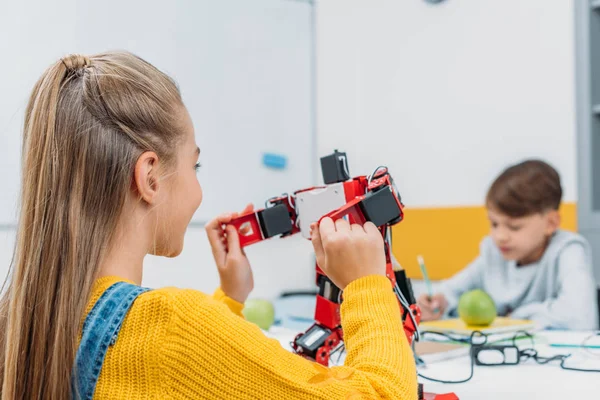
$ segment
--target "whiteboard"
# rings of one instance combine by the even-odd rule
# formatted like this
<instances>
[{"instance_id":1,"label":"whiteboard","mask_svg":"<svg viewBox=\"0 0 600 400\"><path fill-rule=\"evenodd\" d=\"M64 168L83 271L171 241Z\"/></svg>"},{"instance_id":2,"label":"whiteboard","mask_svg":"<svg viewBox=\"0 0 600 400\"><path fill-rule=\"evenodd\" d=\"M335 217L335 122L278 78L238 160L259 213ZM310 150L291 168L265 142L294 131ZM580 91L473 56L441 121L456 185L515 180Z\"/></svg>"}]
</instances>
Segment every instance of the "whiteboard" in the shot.
<instances>
[{"instance_id":1,"label":"whiteboard","mask_svg":"<svg viewBox=\"0 0 600 400\"><path fill-rule=\"evenodd\" d=\"M81 0L63 0L48 2L38 0L36 5L3 2L0 11L0 33L3 38L0 49L5 58L0 65L0 164L3 182L0 198L0 225L14 225L19 187L20 147L23 112L32 86L46 67L65 54L76 52L91 54L112 49L124 49L139 55L170 75L177 81L195 126L197 142L201 149L199 179L204 191L204 200L193 221L201 224L218 213L240 209L250 202L260 207L267 198L314 184L316 160L314 125L314 86L313 11L310 2L283 0L228 0L128 1L106 0L98 3ZM269 168L262 163L264 152L284 156L287 161L284 169Z\"/></svg>"}]
</instances>

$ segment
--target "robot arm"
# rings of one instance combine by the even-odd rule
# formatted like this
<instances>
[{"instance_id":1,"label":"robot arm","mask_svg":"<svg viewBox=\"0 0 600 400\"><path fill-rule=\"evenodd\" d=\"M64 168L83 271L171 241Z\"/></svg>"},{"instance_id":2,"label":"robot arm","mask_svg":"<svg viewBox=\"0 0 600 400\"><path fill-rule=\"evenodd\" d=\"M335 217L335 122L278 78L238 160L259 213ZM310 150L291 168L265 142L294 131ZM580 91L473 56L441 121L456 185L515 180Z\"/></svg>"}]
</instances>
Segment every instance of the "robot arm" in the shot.
<instances>
[{"instance_id":1,"label":"robot arm","mask_svg":"<svg viewBox=\"0 0 600 400\"><path fill-rule=\"evenodd\" d=\"M403 215L403 206L398 192L386 168L380 167L369 177L361 176L351 179L341 172L337 174L328 170L332 164L324 161L332 157L344 160L332 168L347 170L345 154L336 152L332 155L322 159L323 173L326 185L299 190L290 195L286 194L267 200L265 208L241 215L230 223L241 232L240 240L243 247L277 236L285 237L300 232L305 238L310 239L310 224L326 217L334 219L347 218L353 223L363 224L367 221L372 221L377 227L390 226L402 221ZM343 181L334 180L330 179L343 179Z\"/></svg>"},{"instance_id":2,"label":"robot arm","mask_svg":"<svg viewBox=\"0 0 600 400\"><path fill-rule=\"evenodd\" d=\"M277 236L285 237L299 232L300 231L297 225L298 220L294 205L294 200L288 195L268 200L266 208L243 214L230 222L230 225L234 226L239 233L240 245L243 247Z\"/></svg>"}]
</instances>

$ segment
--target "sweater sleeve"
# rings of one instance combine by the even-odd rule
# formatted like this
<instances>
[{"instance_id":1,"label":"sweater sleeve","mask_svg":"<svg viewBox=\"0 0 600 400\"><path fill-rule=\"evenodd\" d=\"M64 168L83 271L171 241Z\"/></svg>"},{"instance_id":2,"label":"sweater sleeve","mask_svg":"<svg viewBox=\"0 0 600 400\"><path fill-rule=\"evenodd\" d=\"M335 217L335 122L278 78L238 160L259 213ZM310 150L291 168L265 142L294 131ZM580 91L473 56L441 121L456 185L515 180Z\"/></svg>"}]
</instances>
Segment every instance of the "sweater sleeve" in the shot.
<instances>
[{"instance_id":1,"label":"sweater sleeve","mask_svg":"<svg viewBox=\"0 0 600 400\"><path fill-rule=\"evenodd\" d=\"M557 291L553 297L543 302L529 303L518 308L511 313L512 318L532 319L545 328L584 330L593 330L598 329L597 291L594 277L583 246L578 243L572 243L563 249L558 258L556 281Z\"/></svg>"},{"instance_id":2,"label":"sweater sleeve","mask_svg":"<svg viewBox=\"0 0 600 400\"><path fill-rule=\"evenodd\" d=\"M243 318L244 317L242 313L243 307L244 309L244 304L240 303L237 301L227 296L219 286L213 294L213 298L218 301L223 303L235 314Z\"/></svg>"},{"instance_id":3,"label":"sweater sleeve","mask_svg":"<svg viewBox=\"0 0 600 400\"><path fill-rule=\"evenodd\" d=\"M258 327L228 312L224 305L197 291L181 290L172 295L172 318L167 328L162 347L161 362L165 388L172 399L203 398L226 399L381 399L417 399L417 377L413 356L403 330L399 307L388 279L381 276L369 276L357 280L349 285L344 292L341 314L346 346L348 353L345 366L328 368L305 359L284 349L277 340L267 338Z\"/></svg>"}]
</instances>

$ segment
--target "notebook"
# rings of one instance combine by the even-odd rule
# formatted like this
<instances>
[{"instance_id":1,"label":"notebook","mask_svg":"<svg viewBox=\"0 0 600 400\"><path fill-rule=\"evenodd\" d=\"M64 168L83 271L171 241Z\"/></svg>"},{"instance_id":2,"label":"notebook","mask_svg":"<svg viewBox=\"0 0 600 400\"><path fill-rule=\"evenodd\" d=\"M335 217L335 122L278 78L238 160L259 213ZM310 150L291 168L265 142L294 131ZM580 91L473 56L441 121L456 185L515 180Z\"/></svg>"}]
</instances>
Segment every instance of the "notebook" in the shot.
<instances>
[{"instance_id":1,"label":"notebook","mask_svg":"<svg viewBox=\"0 0 600 400\"><path fill-rule=\"evenodd\" d=\"M465 336L469 336L475 331L479 331L485 334L490 335L510 333L514 333L518 331L525 331L530 332L536 329L536 325L533 321L527 320L520 320L503 317L497 317L490 325L484 326L470 326L466 324L459 318L447 319L434 321L422 322L419 327L421 331L437 332Z\"/></svg>"}]
</instances>

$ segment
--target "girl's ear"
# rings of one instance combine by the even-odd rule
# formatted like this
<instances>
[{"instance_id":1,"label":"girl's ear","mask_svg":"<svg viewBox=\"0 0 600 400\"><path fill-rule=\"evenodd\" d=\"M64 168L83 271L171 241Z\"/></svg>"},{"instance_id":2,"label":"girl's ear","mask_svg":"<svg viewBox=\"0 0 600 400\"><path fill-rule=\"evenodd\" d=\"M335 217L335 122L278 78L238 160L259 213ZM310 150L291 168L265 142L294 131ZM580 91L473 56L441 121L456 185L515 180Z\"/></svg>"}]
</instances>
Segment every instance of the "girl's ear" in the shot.
<instances>
[{"instance_id":1,"label":"girl's ear","mask_svg":"<svg viewBox=\"0 0 600 400\"><path fill-rule=\"evenodd\" d=\"M158 195L159 184L158 167L158 156L153 151L145 151L138 159L135 166L134 175L134 189L139 194L139 198L150 205L154 205L155 202Z\"/></svg>"}]
</instances>

